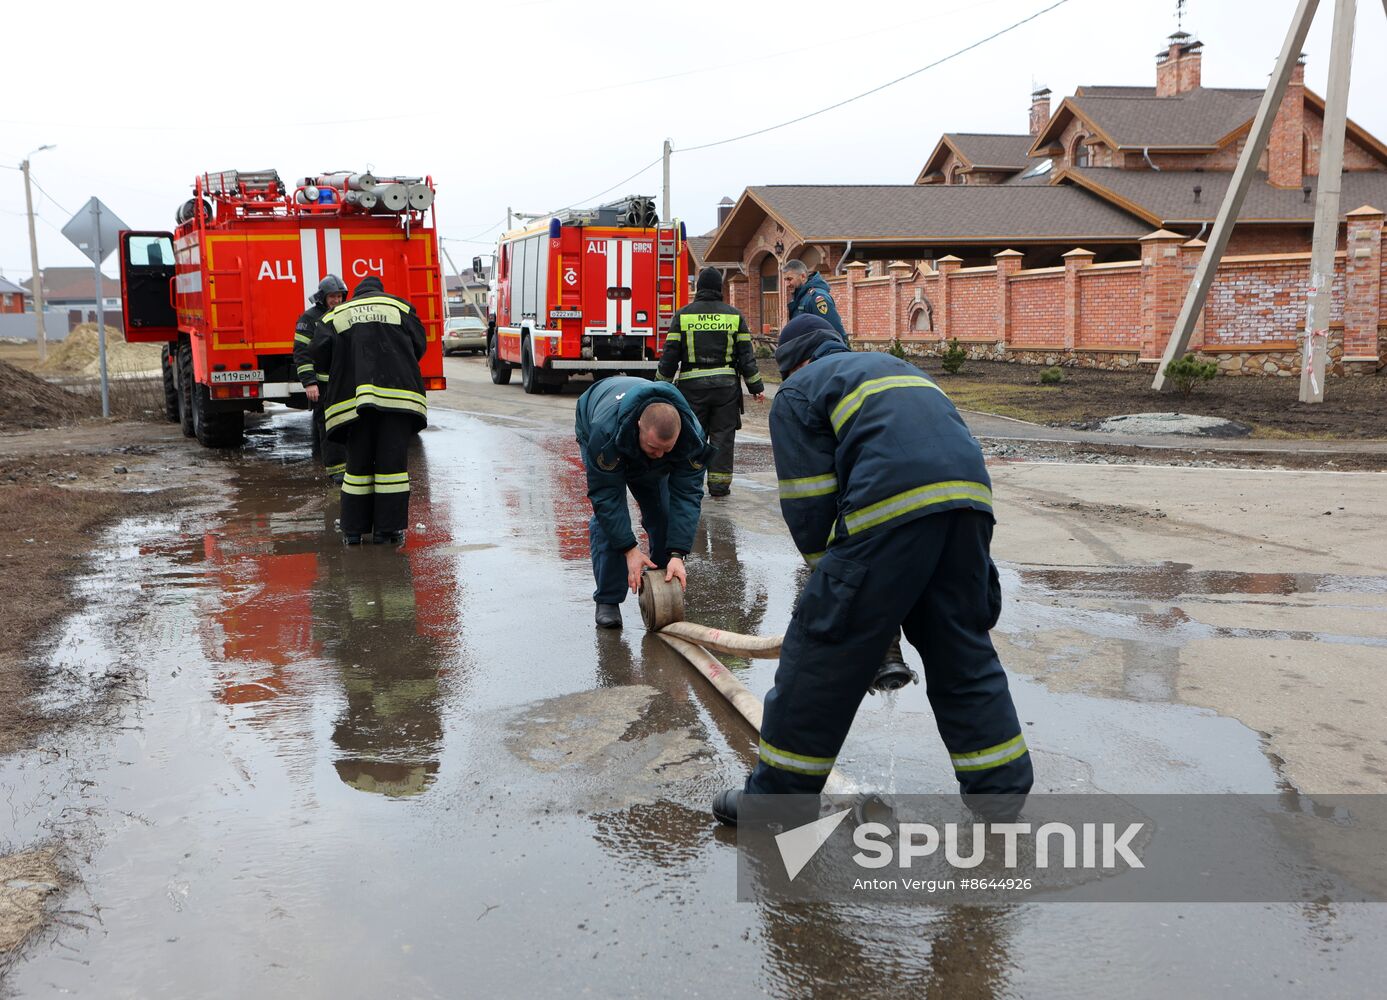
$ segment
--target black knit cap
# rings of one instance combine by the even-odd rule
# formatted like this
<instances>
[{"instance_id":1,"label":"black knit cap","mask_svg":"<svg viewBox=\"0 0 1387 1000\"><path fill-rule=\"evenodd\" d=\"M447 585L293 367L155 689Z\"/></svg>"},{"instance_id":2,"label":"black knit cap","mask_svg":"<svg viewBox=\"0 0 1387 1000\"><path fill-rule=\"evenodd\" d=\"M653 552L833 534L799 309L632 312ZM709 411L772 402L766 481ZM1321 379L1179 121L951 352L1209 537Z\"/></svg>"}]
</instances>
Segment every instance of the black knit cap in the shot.
<instances>
[{"instance_id":1,"label":"black knit cap","mask_svg":"<svg viewBox=\"0 0 1387 1000\"><path fill-rule=\"evenodd\" d=\"M696 284L696 291L700 292L705 291L715 292L721 295L723 284L721 272L713 267L705 267L698 273Z\"/></svg>"}]
</instances>

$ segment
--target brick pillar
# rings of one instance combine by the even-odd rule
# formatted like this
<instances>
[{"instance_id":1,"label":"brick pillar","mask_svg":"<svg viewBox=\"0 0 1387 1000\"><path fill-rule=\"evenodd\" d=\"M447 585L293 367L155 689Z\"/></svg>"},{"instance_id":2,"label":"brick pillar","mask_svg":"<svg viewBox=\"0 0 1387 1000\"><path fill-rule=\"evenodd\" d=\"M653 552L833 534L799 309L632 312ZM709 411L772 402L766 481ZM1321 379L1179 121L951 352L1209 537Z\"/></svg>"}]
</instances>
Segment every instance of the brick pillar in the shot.
<instances>
[{"instance_id":1,"label":"brick pillar","mask_svg":"<svg viewBox=\"0 0 1387 1000\"><path fill-rule=\"evenodd\" d=\"M935 267L939 277L939 287L938 304L935 315L936 331L941 342L946 341L951 335L950 298L950 279L954 272L958 271L962 264L962 260L954 255L948 255L936 261Z\"/></svg>"},{"instance_id":2,"label":"brick pillar","mask_svg":"<svg viewBox=\"0 0 1387 1000\"><path fill-rule=\"evenodd\" d=\"M1187 240L1179 234L1164 230L1159 230L1141 238L1142 260L1142 284L1141 349L1139 361L1159 362L1176 321L1183 301L1185 283L1179 258L1179 245Z\"/></svg>"},{"instance_id":3,"label":"brick pillar","mask_svg":"<svg viewBox=\"0 0 1387 1000\"><path fill-rule=\"evenodd\" d=\"M1382 235L1384 212L1366 205L1347 214L1347 250L1344 315L1343 365L1345 374L1359 373L1371 374L1376 368L1379 358L1380 297L1382 280Z\"/></svg>"},{"instance_id":4,"label":"brick pillar","mask_svg":"<svg viewBox=\"0 0 1387 1000\"><path fill-rule=\"evenodd\" d=\"M1082 248L1077 248L1063 255L1065 271L1064 298L1064 348L1069 351L1074 350L1079 337L1081 310L1080 272L1091 265L1096 255L1092 252Z\"/></svg>"},{"instance_id":5,"label":"brick pillar","mask_svg":"<svg viewBox=\"0 0 1387 1000\"><path fill-rule=\"evenodd\" d=\"M844 266L847 282L845 288L845 294L846 303L837 303L842 321L850 336L857 332L855 320L857 293L857 284L867 276L868 266L865 262L853 261Z\"/></svg>"},{"instance_id":6,"label":"brick pillar","mask_svg":"<svg viewBox=\"0 0 1387 1000\"><path fill-rule=\"evenodd\" d=\"M902 287L910 281L916 265L908 261L897 260L889 263L888 271L892 280L889 315L890 337L894 340L900 339L908 332L901 320L900 300Z\"/></svg>"},{"instance_id":7,"label":"brick pillar","mask_svg":"<svg viewBox=\"0 0 1387 1000\"><path fill-rule=\"evenodd\" d=\"M1024 255L1016 250L1008 249L994 255L997 268L997 310L994 322L996 335L995 341L1004 345L1004 348L1010 345L1012 339L1011 334L1010 278L1023 267Z\"/></svg>"},{"instance_id":8,"label":"brick pillar","mask_svg":"<svg viewBox=\"0 0 1387 1000\"><path fill-rule=\"evenodd\" d=\"M1182 276L1177 307L1176 319L1186 295L1206 246L1205 240L1192 239L1180 245L1178 258L1180 262ZM1192 351L1196 352L1204 346L1205 330L1205 312L1201 310L1192 333L1189 346Z\"/></svg>"}]
</instances>

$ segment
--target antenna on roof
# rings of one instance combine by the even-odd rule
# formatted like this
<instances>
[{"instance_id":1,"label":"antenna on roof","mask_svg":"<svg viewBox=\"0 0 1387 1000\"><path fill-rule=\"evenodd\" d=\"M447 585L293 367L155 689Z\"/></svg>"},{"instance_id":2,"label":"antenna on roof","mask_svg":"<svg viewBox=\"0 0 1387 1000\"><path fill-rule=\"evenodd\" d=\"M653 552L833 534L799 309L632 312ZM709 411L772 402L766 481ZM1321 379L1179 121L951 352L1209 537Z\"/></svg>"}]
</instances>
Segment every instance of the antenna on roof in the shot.
<instances>
[{"instance_id":1,"label":"antenna on roof","mask_svg":"<svg viewBox=\"0 0 1387 1000\"><path fill-rule=\"evenodd\" d=\"M1183 17L1185 10L1187 0L1176 0L1177 29L1177 33L1183 32Z\"/></svg>"}]
</instances>

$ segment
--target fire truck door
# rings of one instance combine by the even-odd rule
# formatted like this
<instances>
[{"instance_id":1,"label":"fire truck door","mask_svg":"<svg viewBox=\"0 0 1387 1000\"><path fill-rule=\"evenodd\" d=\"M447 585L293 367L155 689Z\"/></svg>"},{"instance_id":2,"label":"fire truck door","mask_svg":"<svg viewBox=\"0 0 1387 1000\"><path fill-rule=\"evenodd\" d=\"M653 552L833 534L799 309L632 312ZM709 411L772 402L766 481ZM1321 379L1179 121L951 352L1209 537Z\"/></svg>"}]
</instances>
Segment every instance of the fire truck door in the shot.
<instances>
[{"instance_id":1,"label":"fire truck door","mask_svg":"<svg viewBox=\"0 0 1387 1000\"><path fill-rule=\"evenodd\" d=\"M173 302L173 285L175 278L175 265L172 235L166 232L123 231L119 239L122 297L122 315L127 342L164 342L174 339L178 333L176 312Z\"/></svg>"},{"instance_id":2,"label":"fire truck door","mask_svg":"<svg viewBox=\"0 0 1387 1000\"><path fill-rule=\"evenodd\" d=\"M584 314L589 323L584 330L585 335L620 335L630 332L633 324L632 282L632 239L585 238L584 268L585 302L598 305L598 309L585 308Z\"/></svg>"}]
</instances>

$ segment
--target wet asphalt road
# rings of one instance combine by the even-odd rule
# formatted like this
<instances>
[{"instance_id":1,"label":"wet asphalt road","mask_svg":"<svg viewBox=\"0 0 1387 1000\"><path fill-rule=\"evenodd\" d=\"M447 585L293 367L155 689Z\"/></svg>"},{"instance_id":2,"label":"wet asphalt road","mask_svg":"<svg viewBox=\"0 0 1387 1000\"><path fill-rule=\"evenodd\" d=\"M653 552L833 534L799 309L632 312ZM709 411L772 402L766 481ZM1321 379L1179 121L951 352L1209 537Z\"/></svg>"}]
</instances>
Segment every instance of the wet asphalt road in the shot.
<instances>
[{"instance_id":1,"label":"wet asphalt road","mask_svg":"<svg viewBox=\"0 0 1387 1000\"><path fill-rule=\"evenodd\" d=\"M1365 996L1379 989L1387 921L1376 906L1158 905L959 907L784 906L735 902L735 848L705 812L714 791L740 782L753 758L753 734L669 649L643 634L633 600L618 635L592 629L584 481L571 436L571 397L532 397L454 377L454 386L412 456L414 528L405 549L342 550L333 531L336 499L312 474L302 414L274 414L234 464L233 492L225 507L121 525L100 542L94 571L80 586L93 600L67 627L55 663L94 684L110 670L137 672L140 692L116 725L74 735L42 753L0 762L0 806L21 845L61 831L81 845L70 860L83 883L64 901L64 918L10 971L6 986L17 997L894 996ZM1185 703L1161 669L1162 651L1181 644L1151 640L1135 689L1090 693L1012 676L1041 791L1279 791L1288 785L1260 735L1237 720ZM689 618L740 632L782 632L803 574L778 517L767 446L750 439L741 450L734 503L708 505L690 565ZM954 784L920 687L890 705L869 700L838 763L861 786L946 793ZM1148 605L1191 590L1230 595L1265 587L1261 581L1124 577L1115 566L1059 577L1051 567L1004 564L1008 600L1000 635L1019 652L1036 623L1053 624L1056 607L1099 599ZM1107 641L1122 619L1067 613L1065 626ZM733 663L754 692L769 688L774 662ZM1282 593L1323 588L1323 581L1286 579Z\"/></svg>"}]
</instances>

